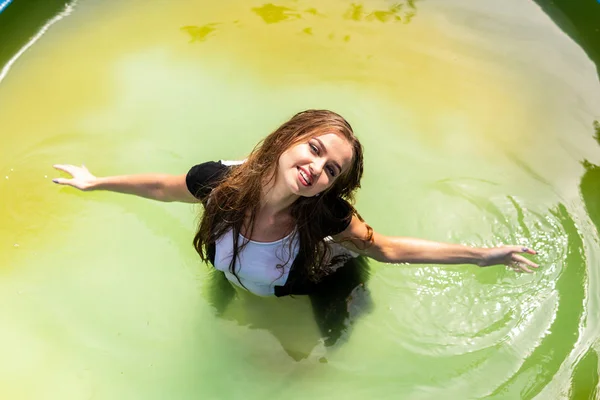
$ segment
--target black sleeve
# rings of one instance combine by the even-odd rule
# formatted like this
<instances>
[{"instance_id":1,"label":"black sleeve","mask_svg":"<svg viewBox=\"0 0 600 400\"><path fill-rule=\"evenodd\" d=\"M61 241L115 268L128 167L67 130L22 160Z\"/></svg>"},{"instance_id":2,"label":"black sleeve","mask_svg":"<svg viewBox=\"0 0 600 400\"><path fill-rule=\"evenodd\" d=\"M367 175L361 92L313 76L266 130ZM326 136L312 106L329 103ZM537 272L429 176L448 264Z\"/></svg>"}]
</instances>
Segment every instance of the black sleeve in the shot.
<instances>
[{"instance_id":1,"label":"black sleeve","mask_svg":"<svg viewBox=\"0 0 600 400\"><path fill-rule=\"evenodd\" d=\"M220 162L209 161L192 167L187 174L186 179L186 184L190 193L200 200L204 202L210 193L219 183L224 176L229 171L230 167L224 165Z\"/></svg>"},{"instance_id":2,"label":"black sleeve","mask_svg":"<svg viewBox=\"0 0 600 400\"><path fill-rule=\"evenodd\" d=\"M327 235L330 236L338 234L344 231L349 225L352 219L353 214L354 214L352 206L344 199L338 197L328 201L328 204L331 214L326 223L326 227Z\"/></svg>"}]
</instances>

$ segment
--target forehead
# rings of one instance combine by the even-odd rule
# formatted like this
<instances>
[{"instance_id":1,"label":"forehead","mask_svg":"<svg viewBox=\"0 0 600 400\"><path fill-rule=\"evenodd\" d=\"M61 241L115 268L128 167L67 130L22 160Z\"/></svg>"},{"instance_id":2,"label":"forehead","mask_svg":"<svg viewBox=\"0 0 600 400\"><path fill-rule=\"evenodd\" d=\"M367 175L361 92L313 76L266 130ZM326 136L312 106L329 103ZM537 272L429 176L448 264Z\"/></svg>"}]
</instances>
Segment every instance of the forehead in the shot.
<instances>
[{"instance_id":1,"label":"forehead","mask_svg":"<svg viewBox=\"0 0 600 400\"><path fill-rule=\"evenodd\" d=\"M350 164L351 164L353 155L353 150L351 145L345 137L335 133L326 133L313 137L313 139L320 141L325 148L328 157L337 162L345 171Z\"/></svg>"}]
</instances>

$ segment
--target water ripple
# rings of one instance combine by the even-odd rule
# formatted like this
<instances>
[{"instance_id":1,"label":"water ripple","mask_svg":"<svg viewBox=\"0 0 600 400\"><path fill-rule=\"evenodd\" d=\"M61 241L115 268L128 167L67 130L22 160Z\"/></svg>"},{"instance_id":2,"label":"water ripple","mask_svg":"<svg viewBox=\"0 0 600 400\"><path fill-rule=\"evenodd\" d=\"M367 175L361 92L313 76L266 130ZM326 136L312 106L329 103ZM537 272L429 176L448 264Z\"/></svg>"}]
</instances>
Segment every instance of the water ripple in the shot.
<instances>
[{"instance_id":1,"label":"water ripple","mask_svg":"<svg viewBox=\"0 0 600 400\"><path fill-rule=\"evenodd\" d=\"M561 206L544 212L534 211L520 200L512 196L492 199L479 197L453 188L446 181L443 185L445 193L457 195L477 207L480 212L479 216L489 228L488 232L481 233L480 241L470 240L468 244L491 246L504 243L527 244L536 249L539 253L535 260L542 267L533 274L516 274L508 268L497 267L478 270L463 267L431 266L420 268L402 268L402 277L391 284L397 287L389 292L399 293L396 303L415 303L414 298L418 298L413 311L395 310L394 318L407 334L403 339L403 345L418 353L439 355L460 354L466 351L472 352L504 343L512 343L525 333L539 310L549 308L556 312L556 305L549 307L544 304L553 304L557 300L556 284L567 260L569 236L560 220L567 211ZM548 325L555 317L548 314L544 319Z\"/></svg>"}]
</instances>

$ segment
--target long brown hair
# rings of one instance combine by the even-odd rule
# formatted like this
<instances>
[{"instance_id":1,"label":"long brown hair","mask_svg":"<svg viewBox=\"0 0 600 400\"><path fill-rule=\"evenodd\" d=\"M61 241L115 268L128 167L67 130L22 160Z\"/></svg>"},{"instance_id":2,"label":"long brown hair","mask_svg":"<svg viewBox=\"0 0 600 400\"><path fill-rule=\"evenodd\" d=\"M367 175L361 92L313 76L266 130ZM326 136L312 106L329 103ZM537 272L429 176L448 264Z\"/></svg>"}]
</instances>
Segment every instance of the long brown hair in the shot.
<instances>
[{"instance_id":1,"label":"long brown hair","mask_svg":"<svg viewBox=\"0 0 600 400\"><path fill-rule=\"evenodd\" d=\"M297 114L257 144L244 163L233 168L213 190L207 202L193 244L203 261L209 262L208 248L229 230L233 230L234 246L229 271L237 277L235 270L235 262L241 249L247 244L247 239L239 247L237 241L243 227L246 239L251 237L255 219L259 209L261 193L265 180L274 179L277 174L279 157L289 148L310 138L328 133L335 133L347 139L353 150L352 164L326 191L315 197L301 197L292 204L290 212L296 226L294 235L298 235L299 253L304 255L300 276L315 282L329 273L329 267L336 261L329 258L330 251L324 240L327 235L325 226L317 222L331 220L332 212L327 205L332 198L342 198L350 203L354 203L354 193L359 188L363 172L363 148L354 134L350 125L342 116L327 110L307 110ZM357 216L356 210L350 205L351 212Z\"/></svg>"}]
</instances>

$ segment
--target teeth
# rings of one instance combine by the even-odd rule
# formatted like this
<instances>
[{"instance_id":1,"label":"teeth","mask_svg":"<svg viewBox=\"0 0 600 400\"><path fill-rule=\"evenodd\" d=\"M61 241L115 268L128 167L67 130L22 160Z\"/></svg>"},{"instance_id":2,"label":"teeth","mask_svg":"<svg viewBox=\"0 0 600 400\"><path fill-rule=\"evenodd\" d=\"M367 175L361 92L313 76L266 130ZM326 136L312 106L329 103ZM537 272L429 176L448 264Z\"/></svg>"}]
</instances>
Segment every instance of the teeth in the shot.
<instances>
[{"instance_id":1,"label":"teeth","mask_svg":"<svg viewBox=\"0 0 600 400\"><path fill-rule=\"evenodd\" d=\"M307 183L310 185L311 183L308 177L304 172L303 170L300 170L300 173Z\"/></svg>"}]
</instances>

